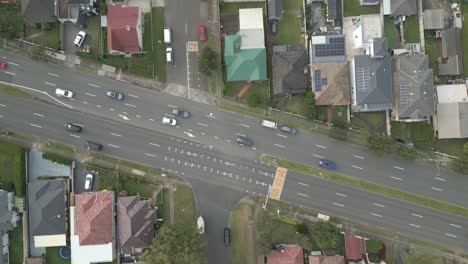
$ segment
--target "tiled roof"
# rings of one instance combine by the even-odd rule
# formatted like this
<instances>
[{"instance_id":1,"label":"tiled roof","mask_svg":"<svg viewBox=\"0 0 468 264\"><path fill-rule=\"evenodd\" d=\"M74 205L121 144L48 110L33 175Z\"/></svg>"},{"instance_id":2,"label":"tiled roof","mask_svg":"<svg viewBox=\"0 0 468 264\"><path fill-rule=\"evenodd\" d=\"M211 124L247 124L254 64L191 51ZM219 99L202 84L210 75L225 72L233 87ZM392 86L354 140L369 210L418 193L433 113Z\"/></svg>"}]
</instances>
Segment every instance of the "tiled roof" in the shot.
<instances>
[{"instance_id":1,"label":"tiled roof","mask_svg":"<svg viewBox=\"0 0 468 264\"><path fill-rule=\"evenodd\" d=\"M346 260L358 260L362 259L362 239L359 238L351 235L345 234L345 242Z\"/></svg>"},{"instance_id":2,"label":"tiled roof","mask_svg":"<svg viewBox=\"0 0 468 264\"><path fill-rule=\"evenodd\" d=\"M274 94L292 94L305 92L308 86L308 75L307 71L309 67L308 58L305 48L301 45L282 45L280 46L273 46L272 66L273 68L273 90Z\"/></svg>"},{"instance_id":3,"label":"tiled roof","mask_svg":"<svg viewBox=\"0 0 468 264\"><path fill-rule=\"evenodd\" d=\"M322 255L316 256L310 255L309 258L309 264L345 264L345 261L344 256L337 255L333 256L326 256Z\"/></svg>"},{"instance_id":4,"label":"tiled roof","mask_svg":"<svg viewBox=\"0 0 468 264\"><path fill-rule=\"evenodd\" d=\"M137 27L139 16L139 12L138 7L122 7L118 5L108 5L107 23L108 41L108 47L109 51L117 51L125 53L134 53L140 51L140 43L138 37Z\"/></svg>"},{"instance_id":5,"label":"tiled roof","mask_svg":"<svg viewBox=\"0 0 468 264\"><path fill-rule=\"evenodd\" d=\"M304 262L303 248L298 246L286 246L282 252L274 251L268 256L268 264L303 264Z\"/></svg>"}]
</instances>

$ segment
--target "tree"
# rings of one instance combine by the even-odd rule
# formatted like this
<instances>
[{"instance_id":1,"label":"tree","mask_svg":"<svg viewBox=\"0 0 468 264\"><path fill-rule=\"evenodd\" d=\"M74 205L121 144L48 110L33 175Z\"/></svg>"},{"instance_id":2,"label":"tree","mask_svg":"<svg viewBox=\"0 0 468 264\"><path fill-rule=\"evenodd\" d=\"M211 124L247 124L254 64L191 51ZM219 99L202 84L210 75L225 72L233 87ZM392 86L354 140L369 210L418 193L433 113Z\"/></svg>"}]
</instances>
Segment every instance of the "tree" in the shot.
<instances>
[{"instance_id":1,"label":"tree","mask_svg":"<svg viewBox=\"0 0 468 264\"><path fill-rule=\"evenodd\" d=\"M256 93L251 93L247 98L247 105L251 107L255 107L260 105L263 104L263 99Z\"/></svg>"},{"instance_id":2,"label":"tree","mask_svg":"<svg viewBox=\"0 0 468 264\"><path fill-rule=\"evenodd\" d=\"M201 56L198 63L198 68L200 72L207 76L210 76L218 67L218 54L213 49L208 46L202 50Z\"/></svg>"},{"instance_id":3,"label":"tree","mask_svg":"<svg viewBox=\"0 0 468 264\"><path fill-rule=\"evenodd\" d=\"M332 249L337 248L340 238L341 234L340 233L332 224L325 222L321 222L314 224L313 230L314 238L316 242L318 247L321 249Z\"/></svg>"},{"instance_id":4,"label":"tree","mask_svg":"<svg viewBox=\"0 0 468 264\"><path fill-rule=\"evenodd\" d=\"M306 117L310 120L317 118L318 113L316 108L315 99L315 94L311 92L305 95L304 104L304 112Z\"/></svg>"},{"instance_id":5,"label":"tree","mask_svg":"<svg viewBox=\"0 0 468 264\"><path fill-rule=\"evenodd\" d=\"M455 169L457 173L465 175L468 175L468 142L465 142L463 148L463 153L461 157L459 159L455 160Z\"/></svg>"},{"instance_id":6,"label":"tree","mask_svg":"<svg viewBox=\"0 0 468 264\"><path fill-rule=\"evenodd\" d=\"M380 155L384 153L391 153L392 149L393 141L390 137L384 136L377 134L371 134L368 138L368 145L369 149L374 151L375 152Z\"/></svg>"},{"instance_id":7,"label":"tree","mask_svg":"<svg viewBox=\"0 0 468 264\"><path fill-rule=\"evenodd\" d=\"M262 211L258 213L255 217L256 236L256 250L259 255L268 255L271 251L273 241L272 232L276 229L277 223L266 211L262 210Z\"/></svg>"},{"instance_id":8,"label":"tree","mask_svg":"<svg viewBox=\"0 0 468 264\"><path fill-rule=\"evenodd\" d=\"M413 147L403 146L403 145L398 148L398 153L400 157L404 160L415 160L417 156L417 152Z\"/></svg>"},{"instance_id":9,"label":"tree","mask_svg":"<svg viewBox=\"0 0 468 264\"><path fill-rule=\"evenodd\" d=\"M170 225L166 224L161 227L157 236L153 240L153 242L149 250L144 253L143 258L146 263L161 264L199 264L206 263L206 259L203 255L204 248L206 247L206 240L204 236L198 233L197 227L193 225L188 226L184 225Z\"/></svg>"},{"instance_id":10,"label":"tree","mask_svg":"<svg viewBox=\"0 0 468 264\"><path fill-rule=\"evenodd\" d=\"M22 27L23 23L21 15L21 11L18 7L14 6L3 6L1 11L2 15L0 17L0 38L16 38L20 37L20 32L22 32Z\"/></svg>"}]
</instances>

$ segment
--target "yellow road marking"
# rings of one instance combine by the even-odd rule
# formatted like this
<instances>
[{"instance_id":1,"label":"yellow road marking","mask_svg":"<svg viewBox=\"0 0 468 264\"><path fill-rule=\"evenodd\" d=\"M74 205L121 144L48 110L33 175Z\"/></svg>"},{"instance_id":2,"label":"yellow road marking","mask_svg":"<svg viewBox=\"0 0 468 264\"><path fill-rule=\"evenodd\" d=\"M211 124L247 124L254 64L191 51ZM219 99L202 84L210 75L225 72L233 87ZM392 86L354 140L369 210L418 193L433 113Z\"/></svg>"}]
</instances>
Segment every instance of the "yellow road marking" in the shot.
<instances>
[{"instance_id":1,"label":"yellow road marking","mask_svg":"<svg viewBox=\"0 0 468 264\"><path fill-rule=\"evenodd\" d=\"M287 168L277 167L276 173L274 179L272 186L271 192L270 194L270 198L277 200L281 200L280 199L284 184L286 175L287 173Z\"/></svg>"}]
</instances>

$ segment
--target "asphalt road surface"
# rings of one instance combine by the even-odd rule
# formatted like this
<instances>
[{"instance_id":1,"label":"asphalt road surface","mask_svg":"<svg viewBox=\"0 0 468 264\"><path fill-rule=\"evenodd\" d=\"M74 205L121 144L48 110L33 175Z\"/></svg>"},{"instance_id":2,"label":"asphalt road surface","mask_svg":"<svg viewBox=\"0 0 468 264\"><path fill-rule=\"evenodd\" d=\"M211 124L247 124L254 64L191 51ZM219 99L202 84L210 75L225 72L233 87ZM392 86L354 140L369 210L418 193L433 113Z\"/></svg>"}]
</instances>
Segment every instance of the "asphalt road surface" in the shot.
<instances>
[{"instance_id":1,"label":"asphalt road surface","mask_svg":"<svg viewBox=\"0 0 468 264\"><path fill-rule=\"evenodd\" d=\"M134 160L149 166L160 167L174 172L195 182L196 193L209 192L216 188L221 193L229 193L232 198L223 205L217 203L216 197L210 196L204 198L224 208L231 205L234 199L246 194L265 196L272 181L276 168L260 162L257 158L253 149L238 147L238 152L245 155L228 155L219 148L136 127L39 102L2 94L0 98L0 127L24 134L33 134L37 136L80 147L84 140L91 140L103 144L103 153L128 160ZM390 230L396 233L448 247L454 250L467 250L468 240L468 218L458 216L326 181L289 170L282 194L281 200L328 214L346 218L361 223ZM68 121L84 126L82 133L70 133L63 128ZM203 207L202 214L209 214L209 208ZM209 223L216 221L205 215ZM178 131L177 127L170 127L173 132ZM225 219L220 219L223 225L227 224Z\"/></svg>"}]
</instances>

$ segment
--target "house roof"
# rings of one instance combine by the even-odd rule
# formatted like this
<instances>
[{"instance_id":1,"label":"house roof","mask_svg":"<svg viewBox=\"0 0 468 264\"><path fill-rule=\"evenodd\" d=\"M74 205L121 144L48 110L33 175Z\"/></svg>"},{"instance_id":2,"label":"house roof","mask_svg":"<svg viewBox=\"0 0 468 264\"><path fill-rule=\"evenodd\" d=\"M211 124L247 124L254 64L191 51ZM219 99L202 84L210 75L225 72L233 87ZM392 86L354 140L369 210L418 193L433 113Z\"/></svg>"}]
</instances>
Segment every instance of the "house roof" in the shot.
<instances>
[{"instance_id":1,"label":"house roof","mask_svg":"<svg viewBox=\"0 0 468 264\"><path fill-rule=\"evenodd\" d=\"M315 94L315 100L317 105L349 105L350 101L349 65L348 61L343 61L341 62L334 62L313 64L311 69L312 73L312 90Z\"/></svg>"},{"instance_id":2,"label":"house roof","mask_svg":"<svg viewBox=\"0 0 468 264\"><path fill-rule=\"evenodd\" d=\"M345 264L345 261L344 256L334 255L336 256L327 256L321 255L317 256L309 255L309 264Z\"/></svg>"},{"instance_id":3,"label":"house roof","mask_svg":"<svg viewBox=\"0 0 468 264\"><path fill-rule=\"evenodd\" d=\"M282 0L268 0L268 19L280 19L282 15Z\"/></svg>"},{"instance_id":4,"label":"house roof","mask_svg":"<svg viewBox=\"0 0 468 264\"><path fill-rule=\"evenodd\" d=\"M312 63L332 62L341 61L345 61L346 57L345 46L345 35L322 35L320 36L312 36L311 41L311 55Z\"/></svg>"},{"instance_id":5,"label":"house roof","mask_svg":"<svg viewBox=\"0 0 468 264\"><path fill-rule=\"evenodd\" d=\"M107 21L108 47L109 51L117 51L125 53L134 53L140 51L140 42L138 36L137 28L139 16L139 12L138 7L124 7L117 5L108 5L107 17Z\"/></svg>"},{"instance_id":6,"label":"house roof","mask_svg":"<svg viewBox=\"0 0 468 264\"><path fill-rule=\"evenodd\" d=\"M375 38L381 38L383 35L383 27L381 18L379 14L370 14L366 15L362 15L358 17L352 19L354 28L353 33L353 48L361 48L365 47Z\"/></svg>"},{"instance_id":7,"label":"house roof","mask_svg":"<svg viewBox=\"0 0 468 264\"><path fill-rule=\"evenodd\" d=\"M417 13L417 0L383 0L384 14L385 15L396 16L407 15L405 16L416 15Z\"/></svg>"},{"instance_id":8,"label":"house roof","mask_svg":"<svg viewBox=\"0 0 468 264\"><path fill-rule=\"evenodd\" d=\"M54 0L21 0L21 4L23 19L24 23L44 23L53 22L57 21L57 17L55 13L55 4Z\"/></svg>"},{"instance_id":9,"label":"house roof","mask_svg":"<svg viewBox=\"0 0 468 264\"><path fill-rule=\"evenodd\" d=\"M440 35L442 39L442 57L460 55L462 54L461 37L461 33L460 29L456 28L451 28L449 29L441 30Z\"/></svg>"},{"instance_id":10,"label":"house roof","mask_svg":"<svg viewBox=\"0 0 468 264\"><path fill-rule=\"evenodd\" d=\"M9 231L13 229L13 227L11 223L12 213L8 208L8 202L9 204L8 197L8 192L3 190L0 190L0 235L2 231Z\"/></svg>"},{"instance_id":11,"label":"house roof","mask_svg":"<svg viewBox=\"0 0 468 264\"><path fill-rule=\"evenodd\" d=\"M83 5L92 5L92 1L88 0L58 0L58 9L59 14L58 14L60 18L72 18L77 19L80 13L80 6Z\"/></svg>"},{"instance_id":12,"label":"house roof","mask_svg":"<svg viewBox=\"0 0 468 264\"><path fill-rule=\"evenodd\" d=\"M243 49L239 48L241 40L241 36L237 35L229 35L225 37L225 63L227 66L227 81L246 81L265 80L267 79L266 50L265 48L251 49Z\"/></svg>"},{"instance_id":13,"label":"house roof","mask_svg":"<svg viewBox=\"0 0 468 264\"><path fill-rule=\"evenodd\" d=\"M395 96L394 101L394 110L398 115L398 119L406 119L421 120L434 115L435 113L433 74L432 69L429 69L429 60L427 55L420 53L403 53L394 59L395 67L396 71L394 75Z\"/></svg>"},{"instance_id":14,"label":"house roof","mask_svg":"<svg viewBox=\"0 0 468 264\"><path fill-rule=\"evenodd\" d=\"M156 211L150 207L148 201L140 201L138 196L130 196L126 197L118 197L118 215L119 223L118 221L119 238L120 250L125 254L132 254L134 248L145 248L149 247L155 234L154 225L156 218Z\"/></svg>"},{"instance_id":15,"label":"house roof","mask_svg":"<svg viewBox=\"0 0 468 264\"><path fill-rule=\"evenodd\" d=\"M439 139L452 138L468 138L468 101L463 102L443 103L437 105L438 135Z\"/></svg>"},{"instance_id":16,"label":"house roof","mask_svg":"<svg viewBox=\"0 0 468 264\"><path fill-rule=\"evenodd\" d=\"M66 219L65 208L66 204L65 195L65 180L40 180L28 183L29 222L30 232L33 236L37 236L58 235L66 233Z\"/></svg>"},{"instance_id":17,"label":"house roof","mask_svg":"<svg viewBox=\"0 0 468 264\"><path fill-rule=\"evenodd\" d=\"M302 247L296 246L286 246L282 252L274 251L272 251L270 255L268 257L268 264L303 264L304 262L304 256Z\"/></svg>"},{"instance_id":18,"label":"house roof","mask_svg":"<svg viewBox=\"0 0 468 264\"><path fill-rule=\"evenodd\" d=\"M441 103L465 102L468 101L468 90L467 92L468 86L465 84L453 84L449 85L437 85L436 90L437 88L437 103Z\"/></svg>"},{"instance_id":19,"label":"house roof","mask_svg":"<svg viewBox=\"0 0 468 264\"><path fill-rule=\"evenodd\" d=\"M363 251L362 246L362 239L359 238L351 235L345 234L345 244L346 260L358 260L362 259L362 255Z\"/></svg>"},{"instance_id":20,"label":"house roof","mask_svg":"<svg viewBox=\"0 0 468 264\"><path fill-rule=\"evenodd\" d=\"M425 10L423 14L423 21L424 29L430 30L435 29L444 29L445 27L446 22L445 17L445 13L443 9L436 9L434 10Z\"/></svg>"},{"instance_id":21,"label":"house roof","mask_svg":"<svg viewBox=\"0 0 468 264\"><path fill-rule=\"evenodd\" d=\"M273 68L273 91L275 95L278 94L299 93L304 92L308 86L308 78L307 71L309 63L308 62L308 55L303 45L282 45L278 46L273 46L272 66Z\"/></svg>"},{"instance_id":22,"label":"house roof","mask_svg":"<svg viewBox=\"0 0 468 264\"><path fill-rule=\"evenodd\" d=\"M251 8L249 9L239 9L239 33L238 33L241 37L241 49L245 49L264 48L265 46L264 32L263 23L263 8Z\"/></svg>"},{"instance_id":23,"label":"house roof","mask_svg":"<svg viewBox=\"0 0 468 264\"><path fill-rule=\"evenodd\" d=\"M113 193L108 191L84 193L75 195L76 225L76 233L79 237L79 241L80 245L89 245L106 244L113 241Z\"/></svg>"},{"instance_id":24,"label":"house roof","mask_svg":"<svg viewBox=\"0 0 468 264\"><path fill-rule=\"evenodd\" d=\"M327 3L327 21L333 21L335 27L341 27L342 25L342 1L340 0L328 0Z\"/></svg>"}]
</instances>

